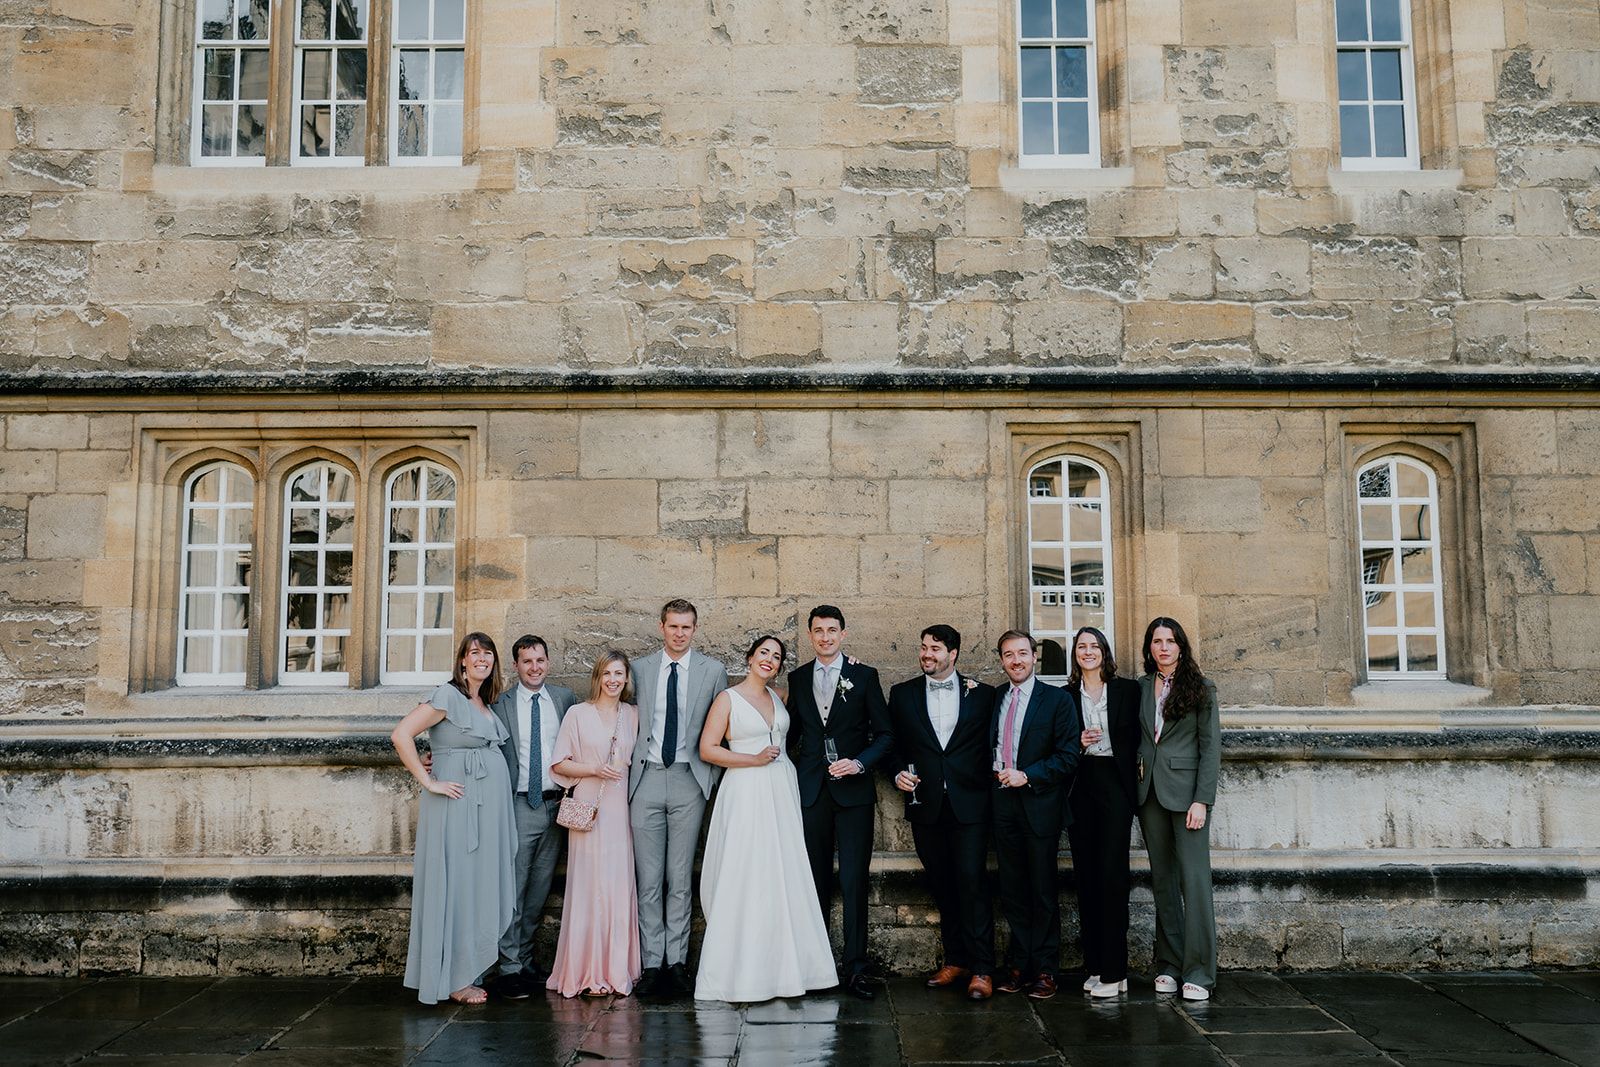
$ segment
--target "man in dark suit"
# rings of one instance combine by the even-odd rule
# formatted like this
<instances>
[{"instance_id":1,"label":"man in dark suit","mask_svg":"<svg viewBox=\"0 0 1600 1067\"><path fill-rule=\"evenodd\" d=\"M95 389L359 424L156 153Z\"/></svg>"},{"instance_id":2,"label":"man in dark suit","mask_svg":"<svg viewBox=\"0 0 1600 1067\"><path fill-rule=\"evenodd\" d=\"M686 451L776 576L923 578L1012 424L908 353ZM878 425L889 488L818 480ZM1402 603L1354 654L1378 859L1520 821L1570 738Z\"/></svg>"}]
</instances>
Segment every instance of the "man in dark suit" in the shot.
<instances>
[{"instance_id":1,"label":"man in dark suit","mask_svg":"<svg viewBox=\"0 0 1600 1067\"><path fill-rule=\"evenodd\" d=\"M873 842L875 786L869 771L889 754L893 743L878 673L874 668L848 660L841 651L846 629L841 609L822 604L811 611L807 629L817 657L789 673L789 707L792 723L787 745L797 773L806 846L824 918L831 913L834 854L837 845L844 939L842 972L846 990L861 999L870 1000L875 996L866 973L868 874Z\"/></svg>"},{"instance_id":2,"label":"man in dark suit","mask_svg":"<svg viewBox=\"0 0 1600 1067\"><path fill-rule=\"evenodd\" d=\"M1026 991L1037 1000L1054 996L1060 951L1060 922L1057 877L1060 834L1071 817L1064 799L1076 766L1082 723L1074 698L1064 690L1038 681L1035 675L1037 646L1030 634L1012 629L1001 636L996 647L1009 682L996 697L992 741L1001 769L994 774L993 819L1002 905L1010 930L1009 967L997 987L1002 992Z\"/></svg>"},{"instance_id":3,"label":"man in dark suit","mask_svg":"<svg viewBox=\"0 0 1600 1067\"><path fill-rule=\"evenodd\" d=\"M888 703L891 728L904 769L896 775L895 785L907 795L905 813L940 916L944 963L927 981L928 988L941 988L963 984L972 1000L987 999L993 992L993 911L985 880L991 806L991 719L995 702L994 689L956 672L962 637L952 626L937 624L922 630L919 659L922 675L892 687Z\"/></svg>"},{"instance_id":4,"label":"man in dark suit","mask_svg":"<svg viewBox=\"0 0 1600 1067\"><path fill-rule=\"evenodd\" d=\"M491 709L510 732L510 742L501 746L514 792L513 809L517 838L514 866L514 906L512 919L499 944L499 974L489 987L493 993L511 999L523 999L542 986L548 975L535 961L534 940L550 889L566 832L554 822L562 792L549 774L559 723L576 698L571 690L545 681L549 664L547 644L542 637L525 633L514 642L511 655L518 682L504 692Z\"/></svg>"}]
</instances>

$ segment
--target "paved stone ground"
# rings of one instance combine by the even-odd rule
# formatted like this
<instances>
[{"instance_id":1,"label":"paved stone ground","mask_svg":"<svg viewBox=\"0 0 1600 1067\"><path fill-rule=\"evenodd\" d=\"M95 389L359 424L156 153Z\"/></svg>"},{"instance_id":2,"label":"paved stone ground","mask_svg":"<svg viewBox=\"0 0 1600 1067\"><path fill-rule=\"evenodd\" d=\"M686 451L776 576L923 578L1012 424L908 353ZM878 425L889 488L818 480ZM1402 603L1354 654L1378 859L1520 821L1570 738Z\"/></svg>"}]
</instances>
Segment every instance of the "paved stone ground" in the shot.
<instances>
[{"instance_id":1,"label":"paved stone ground","mask_svg":"<svg viewBox=\"0 0 1600 1067\"><path fill-rule=\"evenodd\" d=\"M271 1064L329 1067L571 1065L607 1058L637 1064L781 1065L1016 1063L1120 1067L1225 1065L1270 1067L1367 1065L1532 1067L1600 1064L1600 972L1504 972L1483 974L1224 974L1214 1001L1196 1006L1157 996L1144 981L1120 1002L1092 1003L1074 991L1040 1004L1016 995L973 1006L954 994L928 992L914 979L895 979L871 1005L832 995L743 1007L696 1008L690 1001L562 1001L554 997L476 1007L423 1007L394 979L239 978L101 979L0 978L0 1062L10 1067L81 1062L109 1067L202 1067Z\"/></svg>"}]
</instances>

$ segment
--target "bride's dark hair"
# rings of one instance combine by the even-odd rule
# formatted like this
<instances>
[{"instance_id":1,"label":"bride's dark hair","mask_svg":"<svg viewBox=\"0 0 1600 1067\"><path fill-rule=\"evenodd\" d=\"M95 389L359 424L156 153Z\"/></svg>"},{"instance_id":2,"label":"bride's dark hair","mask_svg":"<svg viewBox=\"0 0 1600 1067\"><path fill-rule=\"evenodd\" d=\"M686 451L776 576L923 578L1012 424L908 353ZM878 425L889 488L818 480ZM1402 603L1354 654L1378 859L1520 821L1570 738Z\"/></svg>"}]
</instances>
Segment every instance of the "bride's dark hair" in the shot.
<instances>
[{"instance_id":1,"label":"bride's dark hair","mask_svg":"<svg viewBox=\"0 0 1600 1067\"><path fill-rule=\"evenodd\" d=\"M785 643L777 635L763 634L756 638L747 650L744 657L747 663L763 643L770 641L777 643L780 650L780 658L779 667L781 668L787 657L787 651Z\"/></svg>"}]
</instances>

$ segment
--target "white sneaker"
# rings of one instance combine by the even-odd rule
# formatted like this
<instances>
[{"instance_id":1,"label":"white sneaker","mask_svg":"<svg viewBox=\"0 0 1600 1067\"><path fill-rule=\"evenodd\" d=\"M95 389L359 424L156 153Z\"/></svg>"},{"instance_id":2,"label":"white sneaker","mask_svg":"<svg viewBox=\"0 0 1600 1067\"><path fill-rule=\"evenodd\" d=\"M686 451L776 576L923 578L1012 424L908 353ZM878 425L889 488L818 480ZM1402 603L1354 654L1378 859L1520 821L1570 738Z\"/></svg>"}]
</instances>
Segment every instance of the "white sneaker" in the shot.
<instances>
[{"instance_id":1,"label":"white sneaker","mask_svg":"<svg viewBox=\"0 0 1600 1067\"><path fill-rule=\"evenodd\" d=\"M1090 975L1085 980L1082 987L1084 992L1091 992L1096 986L1100 984L1100 975Z\"/></svg>"},{"instance_id":2,"label":"white sneaker","mask_svg":"<svg viewBox=\"0 0 1600 1067\"><path fill-rule=\"evenodd\" d=\"M1182 999L1190 1001L1207 1001L1210 997L1210 991L1204 987L1191 983L1185 982L1182 988Z\"/></svg>"},{"instance_id":3,"label":"white sneaker","mask_svg":"<svg viewBox=\"0 0 1600 1067\"><path fill-rule=\"evenodd\" d=\"M1103 999L1115 997L1120 994L1127 992L1127 979L1114 983L1098 983L1090 992L1091 997Z\"/></svg>"},{"instance_id":4,"label":"white sneaker","mask_svg":"<svg viewBox=\"0 0 1600 1067\"><path fill-rule=\"evenodd\" d=\"M1179 986L1177 981L1173 976L1162 974L1156 977L1154 984L1155 991L1158 993L1169 994L1178 992Z\"/></svg>"}]
</instances>

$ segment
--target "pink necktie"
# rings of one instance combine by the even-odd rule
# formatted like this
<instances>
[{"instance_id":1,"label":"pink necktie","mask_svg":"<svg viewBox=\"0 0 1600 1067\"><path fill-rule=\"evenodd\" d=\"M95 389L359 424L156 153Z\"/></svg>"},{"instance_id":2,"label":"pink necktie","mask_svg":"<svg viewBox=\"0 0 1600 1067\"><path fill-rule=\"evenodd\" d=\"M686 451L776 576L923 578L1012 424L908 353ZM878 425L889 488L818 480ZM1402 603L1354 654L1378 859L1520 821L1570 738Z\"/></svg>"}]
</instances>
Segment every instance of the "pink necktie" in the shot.
<instances>
[{"instance_id":1,"label":"pink necktie","mask_svg":"<svg viewBox=\"0 0 1600 1067\"><path fill-rule=\"evenodd\" d=\"M1002 760L1007 768L1015 768L1015 755L1013 742L1015 719L1020 697L1020 689L1013 686L1011 699L1004 721L1004 736L1002 742Z\"/></svg>"}]
</instances>

